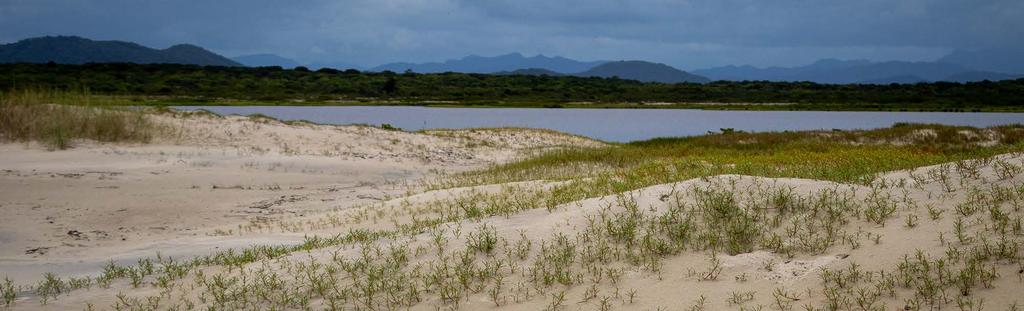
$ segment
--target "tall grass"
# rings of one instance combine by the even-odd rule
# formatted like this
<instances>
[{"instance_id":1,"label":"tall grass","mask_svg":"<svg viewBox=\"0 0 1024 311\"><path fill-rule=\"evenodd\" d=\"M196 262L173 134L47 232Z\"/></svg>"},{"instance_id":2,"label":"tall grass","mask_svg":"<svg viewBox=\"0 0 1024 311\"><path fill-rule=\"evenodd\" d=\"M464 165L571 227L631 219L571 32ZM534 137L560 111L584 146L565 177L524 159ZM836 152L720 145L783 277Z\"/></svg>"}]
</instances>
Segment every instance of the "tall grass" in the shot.
<instances>
[{"instance_id":1,"label":"tall grass","mask_svg":"<svg viewBox=\"0 0 1024 311\"><path fill-rule=\"evenodd\" d=\"M53 149L66 149L71 147L76 139L86 139L105 142L147 142L152 139L157 127L143 112L126 108L119 104L93 96L84 91L65 91L30 89L0 91L0 141L39 142Z\"/></svg>"}]
</instances>

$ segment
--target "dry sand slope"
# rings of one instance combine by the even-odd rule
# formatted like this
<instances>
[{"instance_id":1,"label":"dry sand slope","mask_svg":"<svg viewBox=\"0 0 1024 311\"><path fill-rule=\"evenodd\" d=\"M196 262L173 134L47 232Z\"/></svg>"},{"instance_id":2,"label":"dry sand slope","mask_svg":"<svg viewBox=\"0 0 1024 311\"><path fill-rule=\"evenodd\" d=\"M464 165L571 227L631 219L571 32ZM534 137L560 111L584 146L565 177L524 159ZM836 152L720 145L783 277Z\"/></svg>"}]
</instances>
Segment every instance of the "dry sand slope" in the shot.
<instances>
[{"instance_id":1,"label":"dry sand slope","mask_svg":"<svg viewBox=\"0 0 1024 311\"><path fill-rule=\"evenodd\" d=\"M69 275L94 273L109 260L126 263L157 254L184 257L210 253L218 249L256 244L293 243L302 241L302 233L239 237L230 235L240 224L321 213L382 200L418 189L417 179L438 172L455 172L503 162L537 151L560 146L597 146L601 143L578 137L545 131L510 129L463 131L435 131L429 134L408 133L363 126L326 126L301 123L286 124L273 120L243 117L219 117L197 113L174 116L169 114L154 117L168 129L149 145L99 144L81 141L75 149L52 152L36 145L0 144L0 206L5 216L0 218L0 275L7 275L19 283L36 282L45 271Z\"/></svg>"},{"instance_id":2,"label":"dry sand slope","mask_svg":"<svg viewBox=\"0 0 1024 311\"><path fill-rule=\"evenodd\" d=\"M77 261L93 264L115 257L131 260L160 251L180 259L111 270L85 286L66 279L54 293L22 292L15 309L283 309L477 309L798 310L925 310L929 309L1004 310L1024 303L1024 265L1020 264L1024 208L1024 156L1014 155L886 173L870 185L730 175L702 178L556 205L548 204L548 189L567 182L536 181L427 191L402 184L435 170L460 170L505 161L537 148L597 144L577 137L519 130L451 131L422 135L366 128L276 124L239 119L169 119L194 130L153 146L84 146L68 152L49 152L4 145L3 208L13 217L2 220L4 246L0 270L20 280L38 281L40 272L54 271L63 276L91 272ZM271 249L223 255L182 268L181 259L219 247L296 243L311 235L336 238L305 240L311 247L283 254Z\"/></svg>"}]
</instances>

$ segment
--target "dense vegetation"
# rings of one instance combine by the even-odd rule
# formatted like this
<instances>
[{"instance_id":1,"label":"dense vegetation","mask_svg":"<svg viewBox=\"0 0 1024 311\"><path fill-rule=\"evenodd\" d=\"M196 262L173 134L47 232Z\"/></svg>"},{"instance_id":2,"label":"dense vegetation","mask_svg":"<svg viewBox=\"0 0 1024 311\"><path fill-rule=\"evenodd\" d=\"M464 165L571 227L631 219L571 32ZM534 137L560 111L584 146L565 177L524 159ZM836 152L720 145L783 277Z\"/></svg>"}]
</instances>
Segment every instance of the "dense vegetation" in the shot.
<instances>
[{"instance_id":1,"label":"dense vegetation","mask_svg":"<svg viewBox=\"0 0 1024 311\"><path fill-rule=\"evenodd\" d=\"M429 74L324 70L311 71L301 67L294 70L285 70L275 67L248 68L234 67L204 67L189 65L90 64L82 65L38 64L2 64L0 68L0 89L86 89L95 94L127 96L140 103L158 104L167 103L339 105L347 104L460 105L482 106L688 108L727 109L970 111L1021 111L1024 100L1024 79L997 82L893 84L887 85L830 85L805 82L716 82L705 84L684 83L676 84L647 83L613 78L596 78L448 73ZM699 103L752 103L756 105L703 105ZM788 103L788 105L764 105L768 103Z\"/></svg>"}]
</instances>

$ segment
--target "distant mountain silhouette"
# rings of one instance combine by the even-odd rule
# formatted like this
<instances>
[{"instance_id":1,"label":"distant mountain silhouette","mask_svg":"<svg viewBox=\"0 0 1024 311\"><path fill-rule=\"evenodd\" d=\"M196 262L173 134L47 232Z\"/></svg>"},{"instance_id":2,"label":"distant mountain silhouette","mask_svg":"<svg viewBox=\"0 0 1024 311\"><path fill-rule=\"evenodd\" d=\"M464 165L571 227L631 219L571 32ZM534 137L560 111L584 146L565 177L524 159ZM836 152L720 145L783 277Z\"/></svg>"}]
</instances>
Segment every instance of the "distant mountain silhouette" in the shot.
<instances>
[{"instance_id":1,"label":"distant mountain silhouette","mask_svg":"<svg viewBox=\"0 0 1024 311\"><path fill-rule=\"evenodd\" d=\"M986 79L997 79L1012 78L1012 76L989 72L983 72L955 64L940 62L912 62L900 61L872 62L864 60L846 60L824 59L806 66L792 67L775 67L761 68L750 66L727 66L693 71L696 74L703 75L715 80L728 80L732 81L753 80L776 81L810 81L820 83L846 84L851 83L874 83L878 84L899 83L913 83L931 81L954 81L959 82L978 81Z\"/></svg>"},{"instance_id":2,"label":"distant mountain silhouette","mask_svg":"<svg viewBox=\"0 0 1024 311\"><path fill-rule=\"evenodd\" d=\"M698 83L711 82L707 78L691 74L664 64L641 61L617 61L613 62L605 62L581 72L571 73L556 72L548 69L540 68L530 68L496 72L492 74L505 75L563 76L596 77L609 78L613 77L644 82L677 83L687 82Z\"/></svg>"},{"instance_id":3,"label":"distant mountain silhouette","mask_svg":"<svg viewBox=\"0 0 1024 311\"><path fill-rule=\"evenodd\" d=\"M946 77L943 81L956 82L974 82L987 80L991 81L1010 80L1024 78L1024 75L1020 74L1009 74L985 71L970 71L966 72L963 72Z\"/></svg>"},{"instance_id":4,"label":"distant mountain silhouette","mask_svg":"<svg viewBox=\"0 0 1024 311\"><path fill-rule=\"evenodd\" d=\"M525 57L519 52L491 57L472 55L459 59L442 62L422 63L409 63L403 62L386 64L371 68L370 71L383 71L402 72L409 70L419 73L453 72L474 73L484 73L507 72L531 68L544 69L561 73L581 72L603 63L603 61L583 62L561 57L550 57L542 55Z\"/></svg>"},{"instance_id":5,"label":"distant mountain silhouette","mask_svg":"<svg viewBox=\"0 0 1024 311\"><path fill-rule=\"evenodd\" d=\"M694 70L694 73L707 77L712 80L737 81L743 81L747 80L756 81L772 81L785 80L783 77L788 75L789 68L777 67L771 67L761 68L748 65L737 66L735 65L724 66Z\"/></svg>"},{"instance_id":6,"label":"distant mountain silhouette","mask_svg":"<svg viewBox=\"0 0 1024 311\"><path fill-rule=\"evenodd\" d=\"M246 66L253 67L257 67L278 66L284 68L292 68L300 66L298 62L294 60L273 54L254 54L250 55L245 55L233 57L232 60Z\"/></svg>"},{"instance_id":7,"label":"distant mountain silhouette","mask_svg":"<svg viewBox=\"0 0 1024 311\"><path fill-rule=\"evenodd\" d=\"M565 76L566 74L561 73L541 68L527 68L525 69L519 69L511 71L503 71L495 72L492 74L501 75L521 75L544 76Z\"/></svg>"},{"instance_id":8,"label":"distant mountain silhouette","mask_svg":"<svg viewBox=\"0 0 1024 311\"><path fill-rule=\"evenodd\" d=\"M967 82L988 80L995 81L1024 78L1024 50L957 50L933 62L927 62L847 60L823 59L804 66L784 67L725 66L686 72L664 64L641 61L579 61L566 58L540 55L529 57L514 53L490 57L473 55L443 62L421 63L392 63L370 68L369 71L381 71L429 73L445 72L486 73L509 75L527 75L611 77L649 82L671 83L688 82L704 83L712 80L803 81L836 84L878 84L927 82L934 81ZM292 68L302 65L296 61L272 54L243 55L230 59L194 45L180 44L164 49L155 49L126 41L97 41L75 36L48 36L27 39L8 44L0 44L0 63L41 63L52 62L70 64L123 62L144 64L166 63L224 66L276 66ZM305 66L313 70L328 68L343 70L364 68L348 63L335 62L331 63L312 63Z\"/></svg>"},{"instance_id":9,"label":"distant mountain silhouette","mask_svg":"<svg viewBox=\"0 0 1024 311\"><path fill-rule=\"evenodd\" d=\"M833 72L831 77L821 77L826 83L853 83L868 80L882 80L894 77L906 77L911 76L919 80L913 82L928 81L937 81L942 80L949 76L969 70L956 65L932 62L916 62L890 61L888 62L872 63L868 65L858 66L847 68L839 71Z\"/></svg>"},{"instance_id":10,"label":"distant mountain silhouette","mask_svg":"<svg viewBox=\"0 0 1024 311\"><path fill-rule=\"evenodd\" d=\"M1024 49L987 49L974 51L962 50L955 50L951 53L939 59L938 62L954 64L980 71L987 71L1001 73L1024 74Z\"/></svg>"},{"instance_id":11,"label":"distant mountain silhouette","mask_svg":"<svg viewBox=\"0 0 1024 311\"><path fill-rule=\"evenodd\" d=\"M833 72L859 66L869 65L871 62L864 60L852 60L848 61L831 59L822 59L810 65L799 67L773 67L761 68L748 65L740 66L736 66L732 65L707 69L695 70L694 73L705 76L713 80L743 81L743 80L766 81L813 81L818 82L817 76L823 76Z\"/></svg>"},{"instance_id":12,"label":"distant mountain silhouette","mask_svg":"<svg viewBox=\"0 0 1024 311\"><path fill-rule=\"evenodd\" d=\"M617 61L602 64L588 70L575 74L576 76L591 77L604 77L606 78L615 77L646 82L677 83L685 82L700 83L711 82L708 78L702 76L691 74L664 64L641 61Z\"/></svg>"},{"instance_id":13,"label":"distant mountain silhouette","mask_svg":"<svg viewBox=\"0 0 1024 311\"><path fill-rule=\"evenodd\" d=\"M14 43L0 45L0 63L16 63L20 62L35 63L42 63L51 62L67 64L100 63L120 62L146 64L155 63L167 63L224 66L240 66L239 63L194 45L183 44L175 45L163 50L146 47L135 43L122 41L96 41L74 36L48 36L21 40Z\"/></svg>"}]
</instances>

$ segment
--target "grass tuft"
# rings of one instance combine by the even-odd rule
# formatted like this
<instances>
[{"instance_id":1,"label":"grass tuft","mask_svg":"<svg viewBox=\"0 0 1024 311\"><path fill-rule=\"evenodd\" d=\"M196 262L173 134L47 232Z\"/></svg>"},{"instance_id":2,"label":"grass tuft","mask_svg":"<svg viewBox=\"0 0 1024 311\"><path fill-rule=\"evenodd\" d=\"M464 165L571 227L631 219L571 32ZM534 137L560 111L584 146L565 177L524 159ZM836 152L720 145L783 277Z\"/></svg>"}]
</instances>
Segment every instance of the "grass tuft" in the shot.
<instances>
[{"instance_id":1,"label":"grass tuft","mask_svg":"<svg viewBox=\"0 0 1024 311\"><path fill-rule=\"evenodd\" d=\"M86 139L104 142L132 142L143 143L148 142L153 138L157 126L140 111L120 106L90 95L86 92L76 92L26 89L5 91L0 92L0 140L7 141L27 142L32 141L43 143L49 148L61 150L71 148L75 139Z\"/></svg>"}]
</instances>

